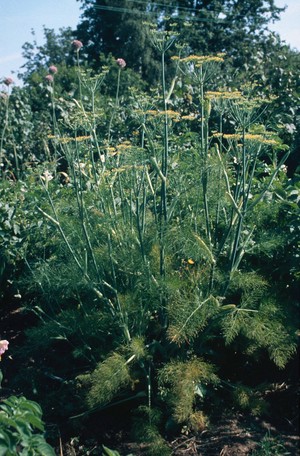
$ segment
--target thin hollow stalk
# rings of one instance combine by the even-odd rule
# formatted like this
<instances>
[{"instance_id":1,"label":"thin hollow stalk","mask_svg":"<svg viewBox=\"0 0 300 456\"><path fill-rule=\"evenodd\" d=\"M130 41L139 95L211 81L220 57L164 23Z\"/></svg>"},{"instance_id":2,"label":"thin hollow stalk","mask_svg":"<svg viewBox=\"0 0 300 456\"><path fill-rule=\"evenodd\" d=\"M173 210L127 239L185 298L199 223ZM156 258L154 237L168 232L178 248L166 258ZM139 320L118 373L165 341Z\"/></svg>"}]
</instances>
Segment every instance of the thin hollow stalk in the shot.
<instances>
[{"instance_id":1,"label":"thin hollow stalk","mask_svg":"<svg viewBox=\"0 0 300 456\"><path fill-rule=\"evenodd\" d=\"M140 185L136 185L137 189L135 203L136 201L136 223L141 251L142 258L144 263L146 261L144 245L144 237L145 215L145 189L144 178L145 176L143 171L143 174ZM140 196L142 190L142 205L140 202ZM142 206L142 210L141 212L141 208Z\"/></svg>"},{"instance_id":2,"label":"thin hollow stalk","mask_svg":"<svg viewBox=\"0 0 300 456\"><path fill-rule=\"evenodd\" d=\"M14 153L15 164L16 178L19 179L20 175L19 161L18 158L16 146L14 141L13 143L12 145L13 149L13 153ZM14 140L14 137L13 138ZM13 176L13 173L12 174ZM14 179L15 181L15 178Z\"/></svg>"},{"instance_id":3,"label":"thin hollow stalk","mask_svg":"<svg viewBox=\"0 0 300 456\"><path fill-rule=\"evenodd\" d=\"M54 78L53 81L51 89L51 96L52 114L53 132L54 136L56 136L58 132L57 131L57 122L55 110L55 96L54 98L55 89Z\"/></svg>"},{"instance_id":4,"label":"thin hollow stalk","mask_svg":"<svg viewBox=\"0 0 300 456\"><path fill-rule=\"evenodd\" d=\"M112 124L117 110L119 106L119 96L120 82L121 68L118 68L117 85L115 101L115 105L111 116L108 129L108 134L107 141L108 147L110 143L111 133Z\"/></svg>"},{"instance_id":5,"label":"thin hollow stalk","mask_svg":"<svg viewBox=\"0 0 300 456\"><path fill-rule=\"evenodd\" d=\"M55 208L53 201L49 192L45 185L43 184L49 200L52 210L54 214L55 218L52 217L48 214L38 207L37 208L42 214L56 226L60 233L69 251L77 266L81 272L83 276L87 281L87 282L91 284L92 289L98 298L103 299L107 305L112 315L115 316L115 311L114 307L112 303L109 299L105 299L103 295L99 289L95 287L93 282L87 273L86 273L84 265L81 264L68 240L60 223L58 219L58 215ZM107 286L109 289L114 290L109 284L102 280L101 279L101 284Z\"/></svg>"},{"instance_id":6,"label":"thin hollow stalk","mask_svg":"<svg viewBox=\"0 0 300 456\"><path fill-rule=\"evenodd\" d=\"M38 211L40 212L57 227L64 241L74 260L81 272L82 272L83 276L88 277L85 273L84 268L80 263L77 257L68 240L66 237L64 232L58 220L57 214L51 197L50 198L50 203L55 216L55 219L41 209L41 208L37 207ZM46 189L47 193L49 192Z\"/></svg>"},{"instance_id":7,"label":"thin hollow stalk","mask_svg":"<svg viewBox=\"0 0 300 456\"><path fill-rule=\"evenodd\" d=\"M156 203L156 193L153 187L149 173L147 167L145 168L146 172L146 175L150 190L153 197L153 209L155 222L157 225L158 217Z\"/></svg>"},{"instance_id":8,"label":"thin hollow stalk","mask_svg":"<svg viewBox=\"0 0 300 456\"><path fill-rule=\"evenodd\" d=\"M104 164L101 159L101 155L96 132L95 108L95 90L96 86L91 89L91 94L92 114L93 116L91 134L92 132L92 137L96 146L97 151L98 155L98 158L100 161L103 169L104 165ZM96 184L98 184L98 175L95 163L92 145L91 143L91 153L90 153L93 171Z\"/></svg>"},{"instance_id":9,"label":"thin hollow stalk","mask_svg":"<svg viewBox=\"0 0 300 456\"><path fill-rule=\"evenodd\" d=\"M206 233L210 243L211 243L211 238L210 217L208 203L208 197L207 193L208 183L207 157L207 145L208 123L208 119L204 118L205 114L204 105L204 76L202 66L200 68L200 98L201 120L201 155L203 162L202 184L203 196L203 200L205 216L206 229Z\"/></svg>"},{"instance_id":10,"label":"thin hollow stalk","mask_svg":"<svg viewBox=\"0 0 300 456\"><path fill-rule=\"evenodd\" d=\"M118 176L118 181L119 191L120 197L122 202L126 202L128 205L128 201L124 191L123 188L120 173ZM126 205L124 204L122 204L121 207L121 211L124 224L126 224L128 219L128 209Z\"/></svg>"},{"instance_id":11,"label":"thin hollow stalk","mask_svg":"<svg viewBox=\"0 0 300 456\"><path fill-rule=\"evenodd\" d=\"M216 208L215 223L214 247L217 247L217 235L219 223L220 213L220 204L221 190L221 186L218 186L217 204ZM220 135L219 143L220 151L219 153L221 157L222 153L222 136L223 130L222 113L220 113L219 124L219 132L221 136ZM218 181L220 182L221 181L221 177L222 171L220 166L218 176Z\"/></svg>"},{"instance_id":12,"label":"thin hollow stalk","mask_svg":"<svg viewBox=\"0 0 300 456\"><path fill-rule=\"evenodd\" d=\"M248 183L247 192L247 196L246 194L247 199L245 207L245 211L247 208L247 206L249 201L251 188L252 188L252 184L256 167L257 160L260 152L261 150L261 146L260 144L254 156L251 161L252 161L252 167Z\"/></svg>"},{"instance_id":13,"label":"thin hollow stalk","mask_svg":"<svg viewBox=\"0 0 300 456\"><path fill-rule=\"evenodd\" d=\"M220 206L221 188L218 184L217 206L216 207L215 219L214 230L215 230L213 243L215 249L216 249L218 245L217 239L218 241L218 230L220 214ZM208 292L211 293L214 285L215 270L216 266L216 262L214 262L211 266L210 276L209 281ZM220 113L219 124L219 128L220 138L219 142L220 150L218 152L221 158L222 152L222 142L223 124L222 113ZM222 170L220 166L218 174L218 180L220 183L221 179Z\"/></svg>"},{"instance_id":14,"label":"thin hollow stalk","mask_svg":"<svg viewBox=\"0 0 300 456\"><path fill-rule=\"evenodd\" d=\"M248 210L252 210L263 198L266 193L271 186L279 171L281 167L288 157L289 156L289 152L287 152L282 158L278 164L276 168L267 185L261 193L259 197L255 200L253 202L249 207Z\"/></svg>"},{"instance_id":15,"label":"thin hollow stalk","mask_svg":"<svg viewBox=\"0 0 300 456\"><path fill-rule=\"evenodd\" d=\"M243 145L242 150L242 187L243 207L243 214L245 214L246 206L247 202L246 189L246 155L245 136L245 128L243 128L242 141Z\"/></svg>"},{"instance_id":16,"label":"thin hollow stalk","mask_svg":"<svg viewBox=\"0 0 300 456\"><path fill-rule=\"evenodd\" d=\"M77 60L77 69L78 75L79 91L79 98L82 104L82 89L81 78L80 71L79 54L79 49L76 50Z\"/></svg>"},{"instance_id":17,"label":"thin hollow stalk","mask_svg":"<svg viewBox=\"0 0 300 456\"><path fill-rule=\"evenodd\" d=\"M111 265L112 276L114 285L114 290L117 307L119 312L119 316L125 339L129 344L131 340L131 337L128 326L127 321L127 315L124 315L118 295L117 288L117 281L113 258L112 253L112 247L110 234L108 234L108 246L109 254Z\"/></svg>"},{"instance_id":18,"label":"thin hollow stalk","mask_svg":"<svg viewBox=\"0 0 300 456\"><path fill-rule=\"evenodd\" d=\"M3 154L3 147L6 130L7 130L9 122L9 91L7 91L6 105L5 110L5 115L3 128L1 136L0 147L0 166L1 166Z\"/></svg>"},{"instance_id":19,"label":"thin hollow stalk","mask_svg":"<svg viewBox=\"0 0 300 456\"><path fill-rule=\"evenodd\" d=\"M200 68L200 99L201 119L201 152L202 158L204 155L205 148L204 145L204 84L202 70L202 65Z\"/></svg>"},{"instance_id":20,"label":"thin hollow stalk","mask_svg":"<svg viewBox=\"0 0 300 456\"><path fill-rule=\"evenodd\" d=\"M245 134L245 128L243 128L243 133L242 138L243 136L242 156L241 179L241 183L240 187L242 190L241 198L242 196L242 208L241 212L239 216L237 228L236 230L230 257L230 275L232 271L233 271L237 253L239 248L240 241L244 218L246 214L246 207L247 203L246 194L246 157Z\"/></svg>"},{"instance_id":21,"label":"thin hollow stalk","mask_svg":"<svg viewBox=\"0 0 300 456\"><path fill-rule=\"evenodd\" d=\"M142 225L141 223L142 236L144 237L145 232L146 220L146 202L147 196L146 187L144 183L143 187L142 208L143 208L142 215ZM144 178L145 169L144 167L143 176Z\"/></svg>"},{"instance_id":22,"label":"thin hollow stalk","mask_svg":"<svg viewBox=\"0 0 300 456\"><path fill-rule=\"evenodd\" d=\"M79 186L78 184L75 170L73 165L73 174L76 196L78 205L79 215L82 227L83 232L92 260L97 276L99 282L100 278L99 271L97 263L94 252L86 225L86 220L88 223L88 214L86 210L83 195L83 190L82 175L79 168ZM76 142L76 155L77 163L79 164L78 146Z\"/></svg>"},{"instance_id":23,"label":"thin hollow stalk","mask_svg":"<svg viewBox=\"0 0 300 456\"><path fill-rule=\"evenodd\" d=\"M169 148L168 127L167 104L166 93L165 70L165 53L163 50L162 53L161 61L162 67L162 89L163 101L164 117L163 140L163 147L162 156L161 173L163 178L161 180L161 194L160 235L160 274L163 278L165 275L165 233L168 215L167 212L167 184L168 162Z\"/></svg>"},{"instance_id":24,"label":"thin hollow stalk","mask_svg":"<svg viewBox=\"0 0 300 456\"><path fill-rule=\"evenodd\" d=\"M239 212L239 209L237 205L235 200L234 195L232 195L229 179L226 168L224 164L219 150L217 145L215 145L215 149L220 162L225 180L227 191L227 193L230 199L232 204L234 205L234 209L233 210L232 208L230 221L227 229L223 237L217 253L217 257L219 257L222 252L224 247L231 232L235 223L236 217Z\"/></svg>"},{"instance_id":25,"label":"thin hollow stalk","mask_svg":"<svg viewBox=\"0 0 300 456\"><path fill-rule=\"evenodd\" d=\"M168 168L169 143L168 132L168 125L167 104L166 93L165 70L165 54L166 53L162 52L162 89L163 95L164 117L164 135L163 133L164 146L162 156L162 165L161 170L163 175L165 179L162 181L161 186L162 208L162 212L165 223L167 220L167 208L166 183Z\"/></svg>"}]
</instances>

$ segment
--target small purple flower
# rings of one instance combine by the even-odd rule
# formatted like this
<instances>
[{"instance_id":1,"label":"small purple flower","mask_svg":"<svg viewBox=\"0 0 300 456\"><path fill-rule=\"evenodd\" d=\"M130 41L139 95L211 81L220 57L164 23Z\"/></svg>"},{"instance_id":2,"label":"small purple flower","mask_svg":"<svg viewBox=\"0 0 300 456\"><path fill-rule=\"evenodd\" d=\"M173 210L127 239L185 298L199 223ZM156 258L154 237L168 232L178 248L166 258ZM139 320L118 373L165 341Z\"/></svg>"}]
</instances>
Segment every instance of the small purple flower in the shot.
<instances>
[{"instance_id":1,"label":"small purple flower","mask_svg":"<svg viewBox=\"0 0 300 456\"><path fill-rule=\"evenodd\" d=\"M72 46L74 47L76 51L78 51L83 47L83 43L81 41L77 40L73 40L72 42Z\"/></svg>"},{"instance_id":2,"label":"small purple flower","mask_svg":"<svg viewBox=\"0 0 300 456\"><path fill-rule=\"evenodd\" d=\"M122 69L126 67L126 63L124 59L120 58L119 57L116 61L117 65Z\"/></svg>"},{"instance_id":3,"label":"small purple flower","mask_svg":"<svg viewBox=\"0 0 300 456\"><path fill-rule=\"evenodd\" d=\"M45 76L46 81L50 83L52 83L54 80L53 76L50 74L49 74Z\"/></svg>"},{"instance_id":4,"label":"small purple flower","mask_svg":"<svg viewBox=\"0 0 300 456\"><path fill-rule=\"evenodd\" d=\"M14 81L13 80L11 77L8 77L3 80L5 81L3 81L6 86L8 86L12 84L13 84Z\"/></svg>"},{"instance_id":5,"label":"small purple flower","mask_svg":"<svg viewBox=\"0 0 300 456\"><path fill-rule=\"evenodd\" d=\"M57 67L53 65L52 64L49 68L49 72L53 74L57 73L58 71Z\"/></svg>"}]
</instances>

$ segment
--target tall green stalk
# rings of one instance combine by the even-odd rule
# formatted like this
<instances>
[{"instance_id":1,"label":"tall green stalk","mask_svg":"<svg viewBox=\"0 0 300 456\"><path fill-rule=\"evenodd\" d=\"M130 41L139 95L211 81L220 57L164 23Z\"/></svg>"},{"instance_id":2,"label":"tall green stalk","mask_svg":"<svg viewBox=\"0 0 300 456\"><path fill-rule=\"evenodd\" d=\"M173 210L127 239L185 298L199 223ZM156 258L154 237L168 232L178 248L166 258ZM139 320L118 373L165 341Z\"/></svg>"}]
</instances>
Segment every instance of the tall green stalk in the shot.
<instances>
[{"instance_id":1,"label":"tall green stalk","mask_svg":"<svg viewBox=\"0 0 300 456\"><path fill-rule=\"evenodd\" d=\"M119 107L119 101L120 81L121 69L120 67L118 68L117 83L116 94L114 107L111 115L108 128L107 144L109 147L111 136L111 131L114 118Z\"/></svg>"},{"instance_id":2,"label":"tall green stalk","mask_svg":"<svg viewBox=\"0 0 300 456\"><path fill-rule=\"evenodd\" d=\"M244 125L242 135L242 151L241 170L240 175L237 179L241 179L240 185L236 185L239 187L239 191L236 200L238 206L240 198L242 202L242 206L238 216L238 222L230 255L230 275L234 271L235 267L235 262L237 254L239 247L244 218L246 215L246 207L247 203L246 192L246 155L245 132L245 127Z\"/></svg>"},{"instance_id":3,"label":"tall green stalk","mask_svg":"<svg viewBox=\"0 0 300 456\"><path fill-rule=\"evenodd\" d=\"M161 166L161 170L163 177L161 180L161 207L160 230L160 275L165 278L165 232L167 228L167 220L168 216L167 211L167 184L168 162L169 149L168 126L167 104L166 95L165 66L165 52L163 49L161 58L162 72L162 86L163 108L164 112L163 139L162 162Z\"/></svg>"},{"instance_id":4,"label":"tall green stalk","mask_svg":"<svg viewBox=\"0 0 300 456\"><path fill-rule=\"evenodd\" d=\"M79 54L80 48L77 48L76 51L76 58L77 70L78 78L79 96L79 100L82 104L83 99L82 96L82 87L81 78L80 69Z\"/></svg>"},{"instance_id":5,"label":"tall green stalk","mask_svg":"<svg viewBox=\"0 0 300 456\"><path fill-rule=\"evenodd\" d=\"M206 232L210 245L211 243L211 234L210 217L208 201L208 160L207 162L208 154L208 125L209 109L205 107L206 101L204 97L204 78L203 69L201 65L199 79L200 77L200 99L201 121L201 137L200 141L201 145L201 155L203 168L202 173L202 179L203 201L205 216Z\"/></svg>"},{"instance_id":6,"label":"tall green stalk","mask_svg":"<svg viewBox=\"0 0 300 456\"><path fill-rule=\"evenodd\" d=\"M5 101L5 115L4 119L3 128L1 136L0 147L0 176L2 173L2 178L4 174L3 168L4 170L4 160L3 162L4 153L3 146L6 132L8 128L9 124L9 99L10 97L9 92L9 88L8 86L7 93L4 93Z\"/></svg>"}]
</instances>

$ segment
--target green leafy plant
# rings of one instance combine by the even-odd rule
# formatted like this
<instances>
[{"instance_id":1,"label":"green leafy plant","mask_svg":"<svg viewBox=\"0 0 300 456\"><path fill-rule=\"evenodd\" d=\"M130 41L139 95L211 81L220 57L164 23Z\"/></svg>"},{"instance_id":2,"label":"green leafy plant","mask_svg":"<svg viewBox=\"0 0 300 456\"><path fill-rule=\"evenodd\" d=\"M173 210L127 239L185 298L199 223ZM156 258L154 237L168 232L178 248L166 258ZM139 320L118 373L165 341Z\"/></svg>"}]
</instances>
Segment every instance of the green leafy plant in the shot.
<instances>
[{"instance_id":1,"label":"green leafy plant","mask_svg":"<svg viewBox=\"0 0 300 456\"><path fill-rule=\"evenodd\" d=\"M72 416L79 419L117 405L143 401L142 409L137 407L153 454L169 453L162 434L170 422L199 431L209 422L204 412L207 399L226 386L235 405L254 414L264 413L266 406L255 393L262 382L249 384L246 368L259 373L266 359L278 369L283 369L296 352L295 322L291 317L297 302L292 290L282 285L278 245L289 246L293 260L286 270L296 280L294 268L296 237L290 229L296 225L295 189L285 176L283 168L288 152L277 132L264 126L264 115L270 105L269 100L258 100L249 84L236 90L224 88L222 73L224 55L203 56L187 55L183 47L174 59L176 74L168 83L165 58L178 36L173 31L157 30L148 25L152 44L161 58L161 84L149 95L133 89L127 99L122 91L122 81L128 67L112 62L116 73L116 98L106 98L99 89L111 73L105 67L98 76L81 68L78 53L77 70L80 86L77 98L62 100L52 83L50 109L54 123L47 141L51 159L29 169L22 185L24 205L17 218L9 205L0 207L7 240L4 251L11 249L13 223L23 212L30 223L22 228L22 249L23 272L18 282L24 301L24 310L35 315L39 321L26 331L27 340L15 355L29 375L18 375L13 381L40 395L48 417L55 409L62 419ZM236 355L248 359L237 369L231 368ZM277 226L283 218L287 222L285 230L278 232ZM276 270L266 266L273 260ZM64 111L56 118L58 107ZM10 186L16 190L19 182Z\"/></svg>"},{"instance_id":2,"label":"green leafy plant","mask_svg":"<svg viewBox=\"0 0 300 456\"><path fill-rule=\"evenodd\" d=\"M287 456L292 454L285 448L285 447L281 441L280 438L272 437L270 434L266 434L258 445L256 449L250 454L253 456Z\"/></svg>"},{"instance_id":3,"label":"green leafy plant","mask_svg":"<svg viewBox=\"0 0 300 456\"><path fill-rule=\"evenodd\" d=\"M55 452L47 442L44 437L44 424L42 420L42 412L40 406L35 402L28 400L24 397L11 396L7 399L2 400L0 406L0 454L4 456L13 456L17 454L24 456L32 456L36 455L47 456L54 456Z\"/></svg>"}]
</instances>

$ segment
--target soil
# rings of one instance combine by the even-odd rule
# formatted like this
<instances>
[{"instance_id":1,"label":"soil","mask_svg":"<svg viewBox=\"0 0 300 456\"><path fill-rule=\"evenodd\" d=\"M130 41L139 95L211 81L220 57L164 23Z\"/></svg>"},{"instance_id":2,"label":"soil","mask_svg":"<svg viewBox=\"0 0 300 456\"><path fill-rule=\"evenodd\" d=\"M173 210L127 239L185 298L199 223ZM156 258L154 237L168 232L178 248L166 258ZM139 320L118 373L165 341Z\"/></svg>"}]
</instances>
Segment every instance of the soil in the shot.
<instances>
[{"instance_id":1,"label":"soil","mask_svg":"<svg viewBox=\"0 0 300 456\"><path fill-rule=\"evenodd\" d=\"M219 422L212 425L199 434L189 433L183 429L179 436L168 442L172 456L261 456L300 456L300 438L298 433L285 430L280 432L269 423L255 418L240 415L234 418L222 417ZM119 452L110 456L147 456L148 444L127 441L128 436L120 432L113 435L102 435L105 446L114 451ZM102 450L102 444L95 439L89 439L82 443L75 438L57 448L57 455L66 456L107 455Z\"/></svg>"}]
</instances>

